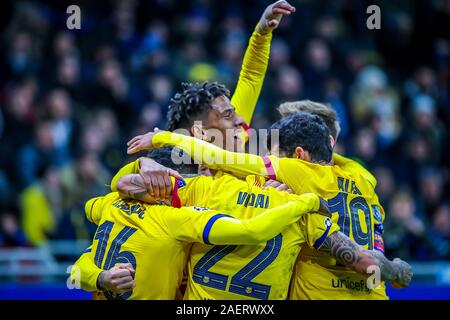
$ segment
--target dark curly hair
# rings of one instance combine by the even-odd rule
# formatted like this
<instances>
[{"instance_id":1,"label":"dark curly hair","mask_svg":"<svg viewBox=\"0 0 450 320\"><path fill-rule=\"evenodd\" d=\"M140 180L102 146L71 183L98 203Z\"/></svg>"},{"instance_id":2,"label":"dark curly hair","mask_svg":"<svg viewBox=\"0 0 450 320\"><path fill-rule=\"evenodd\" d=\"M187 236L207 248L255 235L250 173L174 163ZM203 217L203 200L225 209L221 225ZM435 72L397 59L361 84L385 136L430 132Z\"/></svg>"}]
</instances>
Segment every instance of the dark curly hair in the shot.
<instances>
[{"instance_id":1,"label":"dark curly hair","mask_svg":"<svg viewBox=\"0 0 450 320\"><path fill-rule=\"evenodd\" d=\"M280 150L286 152L290 158L298 145L310 153L312 163L321 161L330 162L332 157L332 149L330 139L330 131L321 117L305 112L294 112L288 116L274 123L270 129L279 129L279 140Z\"/></svg>"},{"instance_id":2,"label":"dark curly hair","mask_svg":"<svg viewBox=\"0 0 450 320\"><path fill-rule=\"evenodd\" d=\"M169 107L167 119L168 121L168 130L172 131L179 128L188 129L203 115L211 109L211 103L216 97L223 96L230 97L230 91L223 85L216 82L209 82L208 81L201 83L182 83L182 93L176 93L175 97L171 99L171 103Z\"/></svg>"},{"instance_id":3,"label":"dark curly hair","mask_svg":"<svg viewBox=\"0 0 450 320\"><path fill-rule=\"evenodd\" d=\"M198 174L198 165L193 162L190 157L181 150L175 147L171 146L162 147L148 151L147 157L152 159L162 165L166 167L171 169L176 170L181 174ZM178 160L175 164L174 159Z\"/></svg>"}]
</instances>

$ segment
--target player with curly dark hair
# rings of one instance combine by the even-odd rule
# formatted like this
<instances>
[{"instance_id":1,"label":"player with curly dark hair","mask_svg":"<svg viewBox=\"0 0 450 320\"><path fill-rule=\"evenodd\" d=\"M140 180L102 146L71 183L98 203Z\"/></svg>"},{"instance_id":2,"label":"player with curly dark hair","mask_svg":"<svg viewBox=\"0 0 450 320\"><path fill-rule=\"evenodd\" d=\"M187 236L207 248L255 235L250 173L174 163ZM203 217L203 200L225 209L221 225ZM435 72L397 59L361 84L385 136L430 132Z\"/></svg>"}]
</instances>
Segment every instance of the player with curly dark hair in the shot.
<instances>
[{"instance_id":1,"label":"player with curly dark hair","mask_svg":"<svg viewBox=\"0 0 450 320\"><path fill-rule=\"evenodd\" d=\"M183 83L181 92L177 93L171 100L168 113L168 126L169 130L173 131L177 129L186 129L191 135L214 143L220 147L226 148L230 141L226 139L233 139L232 148L233 151L240 151L242 144L242 138L239 134L242 130L241 128L245 123L244 119L237 114L234 107L230 104L230 91L223 85L216 82L206 82L200 83Z\"/></svg>"}]
</instances>

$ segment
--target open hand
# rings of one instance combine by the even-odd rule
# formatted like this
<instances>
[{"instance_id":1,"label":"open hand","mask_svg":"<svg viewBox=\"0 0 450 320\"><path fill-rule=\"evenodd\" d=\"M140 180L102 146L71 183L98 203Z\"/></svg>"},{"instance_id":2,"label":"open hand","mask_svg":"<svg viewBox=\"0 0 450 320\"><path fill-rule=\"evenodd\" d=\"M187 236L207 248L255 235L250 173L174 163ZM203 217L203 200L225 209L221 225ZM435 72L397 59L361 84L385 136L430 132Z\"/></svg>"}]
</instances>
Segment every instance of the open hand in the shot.
<instances>
[{"instance_id":1,"label":"open hand","mask_svg":"<svg viewBox=\"0 0 450 320\"><path fill-rule=\"evenodd\" d=\"M147 133L143 135L140 135L136 136L129 141L128 140L127 147L128 145L127 153L129 154L133 154L143 150L149 150L153 148L152 141L154 135L161 131L157 128L154 128L156 129L152 132Z\"/></svg>"}]
</instances>

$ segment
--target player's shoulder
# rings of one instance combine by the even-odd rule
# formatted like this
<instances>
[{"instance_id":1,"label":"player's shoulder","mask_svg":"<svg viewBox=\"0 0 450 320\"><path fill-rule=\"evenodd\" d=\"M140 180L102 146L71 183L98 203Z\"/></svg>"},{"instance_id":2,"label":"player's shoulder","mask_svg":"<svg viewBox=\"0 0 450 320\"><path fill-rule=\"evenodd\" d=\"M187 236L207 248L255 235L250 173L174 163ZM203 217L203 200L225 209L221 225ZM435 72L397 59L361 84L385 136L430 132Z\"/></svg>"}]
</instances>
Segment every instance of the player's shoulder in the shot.
<instances>
[{"instance_id":1,"label":"player's shoulder","mask_svg":"<svg viewBox=\"0 0 450 320\"><path fill-rule=\"evenodd\" d=\"M115 201L121 198L120 197L118 193L119 192L111 192L105 195L94 197L88 200L85 204L85 210L86 212L96 210L97 208L104 207L110 205Z\"/></svg>"},{"instance_id":2,"label":"player's shoulder","mask_svg":"<svg viewBox=\"0 0 450 320\"><path fill-rule=\"evenodd\" d=\"M356 161L352 159L343 156L336 153L333 154L333 159L335 163L335 165L342 169L343 170L351 173L355 175L359 175L364 179L371 184L373 188L375 188L377 183L376 179L366 168Z\"/></svg>"}]
</instances>

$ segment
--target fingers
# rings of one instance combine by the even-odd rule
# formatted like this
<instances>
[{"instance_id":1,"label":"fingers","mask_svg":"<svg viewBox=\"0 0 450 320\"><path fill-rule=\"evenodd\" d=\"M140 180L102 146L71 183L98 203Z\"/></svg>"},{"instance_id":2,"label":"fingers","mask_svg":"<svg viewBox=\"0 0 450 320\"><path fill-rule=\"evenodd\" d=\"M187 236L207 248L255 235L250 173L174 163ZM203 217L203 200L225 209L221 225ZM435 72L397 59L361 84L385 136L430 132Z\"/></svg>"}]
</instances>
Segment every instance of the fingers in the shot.
<instances>
[{"instance_id":1,"label":"fingers","mask_svg":"<svg viewBox=\"0 0 450 320\"><path fill-rule=\"evenodd\" d=\"M276 190L281 191L285 191L289 189L287 185L285 184L280 184L276 189Z\"/></svg>"},{"instance_id":2,"label":"fingers","mask_svg":"<svg viewBox=\"0 0 450 320\"><path fill-rule=\"evenodd\" d=\"M165 199L169 197L171 195L172 191L172 183L169 175L168 174L163 176L165 187Z\"/></svg>"},{"instance_id":3,"label":"fingers","mask_svg":"<svg viewBox=\"0 0 450 320\"><path fill-rule=\"evenodd\" d=\"M293 13L289 10L287 10L280 8L273 8L272 10L272 14L291 15L289 14Z\"/></svg>"},{"instance_id":4,"label":"fingers","mask_svg":"<svg viewBox=\"0 0 450 320\"><path fill-rule=\"evenodd\" d=\"M166 200L166 185L164 177L164 175L160 175L156 176L158 182L158 186L157 184L160 199L164 200L165 198Z\"/></svg>"},{"instance_id":5,"label":"fingers","mask_svg":"<svg viewBox=\"0 0 450 320\"><path fill-rule=\"evenodd\" d=\"M168 171L169 175L174 177L180 180L184 180L182 176L177 171L172 169L168 169Z\"/></svg>"},{"instance_id":6,"label":"fingers","mask_svg":"<svg viewBox=\"0 0 450 320\"><path fill-rule=\"evenodd\" d=\"M295 12L296 10L296 8L288 3L287 1L280 1L276 3L273 6L274 10L276 8L283 9L290 12Z\"/></svg>"},{"instance_id":7,"label":"fingers","mask_svg":"<svg viewBox=\"0 0 450 320\"><path fill-rule=\"evenodd\" d=\"M160 199L160 191L158 187L158 180L156 176L154 175L150 176L151 182L153 189L153 197L158 200Z\"/></svg>"},{"instance_id":8,"label":"fingers","mask_svg":"<svg viewBox=\"0 0 450 320\"><path fill-rule=\"evenodd\" d=\"M278 20L270 20L268 23L269 27L273 28L277 27L279 23Z\"/></svg>"},{"instance_id":9,"label":"fingers","mask_svg":"<svg viewBox=\"0 0 450 320\"><path fill-rule=\"evenodd\" d=\"M127 292L133 290L135 286L135 280L131 280L131 281L125 283L117 286L118 292L121 293Z\"/></svg>"},{"instance_id":10,"label":"fingers","mask_svg":"<svg viewBox=\"0 0 450 320\"><path fill-rule=\"evenodd\" d=\"M277 188L278 187L282 184L281 183L275 180L269 179L268 182L267 180L263 186L263 189L267 189L269 187Z\"/></svg>"},{"instance_id":11,"label":"fingers","mask_svg":"<svg viewBox=\"0 0 450 320\"><path fill-rule=\"evenodd\" d=\"M142 136L140 135L133 137L131 140L127 142L127 146L129 146L133 144L139 140L139 138L140 140Z\"/></svg>"},{"instance_id":12,"label":"fingers","mask_svg":"<svg viewBox=\"0 0 450 320\"><path fill-rule=\"evenodd\" d=\"M122 284L123 284L132 280L132 273L127 269L117 269L113 274L111 283L115 286Z\"/></svg>"},{"instance_id":13,"label":"fingers","mask_svg":"<svg viewBox=\"0 0 450 320\"><path fill-rule=\"evenodd\" d=\"M145 186L149 194L153 197L154 197L154 190L152 185L151 176L145 173L140 175L143 177Z\"/></svg>"},{"instance_id":14,"label":"fingers","mask_svg":"<svg viewBox=\"0 0 450 320\"><path fill-rule=\"evenodd\" d=\"M137 142L133 142L128 148L127 150L127 154L132 154L136 153L140 151L140 143L138 140Z\"/></svg>"},{"instance_id":15,"label":"fingers","mask_svg":"<svg viewBox=\"0 0 450 320\"><path fill-rule=\"evenodd\" d=\"M131 263L122 263L115 265L120 269L124 269L128 270L133 273L135 272L135 271Z\"/></svg>"},{"instance_id":16,"label":"fingers","mask_svg":"<svg viewBox=\"0 0 450 320\"><path fill-rule=\"evenodd\" d=\"M127 143L128 147L127 152L128 154L132 154L142 150L152 149L152 139L156 132L150 132L143 135L140 135L133 138Z\"/></svg>"},{"instance_id":17,"label":"fingers","mask_svg":"<svg viewBox=\"0 0 450 320\"><path fill-rule=\"evenodd\" d=\"M109 290L120 293L126 292L131 290L134 288L135 284L133 277L135 271L131 263L121 263L117 264L109 271L111 275L108 286Z\"/></svg>"},{"instance_id":18,"label":"fingers","mask_svg":"<svg viewBox=\"0 0 450 320\"><path fill-rule=\"evenodd\" d=\"M133 289L135 285L135 282L131 275L129 276L123 277L121 278L113 279L111 283L114 291L121 293L129 291Z\"/></svg>"}]
</instances>

